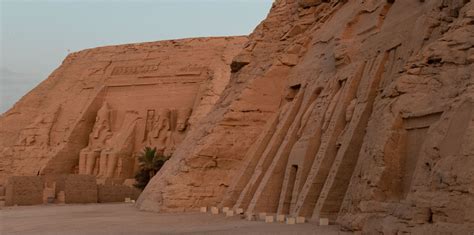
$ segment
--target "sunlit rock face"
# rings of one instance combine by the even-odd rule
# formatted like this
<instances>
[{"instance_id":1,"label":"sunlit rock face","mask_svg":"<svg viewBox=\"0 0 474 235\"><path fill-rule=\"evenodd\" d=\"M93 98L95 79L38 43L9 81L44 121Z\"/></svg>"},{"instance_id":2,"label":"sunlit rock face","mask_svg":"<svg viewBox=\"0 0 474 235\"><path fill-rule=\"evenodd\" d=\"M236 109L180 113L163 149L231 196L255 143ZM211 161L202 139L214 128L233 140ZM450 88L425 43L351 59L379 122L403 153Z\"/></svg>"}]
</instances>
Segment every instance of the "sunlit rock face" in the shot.
<instances>
[{"instance_id":1,"label":"sunlit rock face","mask_svg":"<svg viewBox=\"0 0 474 235\"><path fill-rule=\"evenodd\" d=\"M402 232L429 233L437 231L465 232L473 230L474 222L474 67L474 2L461 0L406 1L366 0L342 1L338 0L316 1L279 0L275 2L268 16L250 36L242 51L233 59L231 81L212 110L203 121L189 132L181 145L176 148L173 157L153 179L139 199L138 207L145 210L162 211L184 211L206 206L241 208L248 214L263 212L305 217L312 220L326 218L351 230L390 233Z\"/></svg>"},{"instance_id":2,"label":"sunlit rock face","mask_svg":"<svg viewBox=\"0 0 474 235\"><path fill-rule=\"evenodd\" d=\"M0 117L0 185L5 183L7 176L35 175L78 174L93 175L100 179L121 183L127 179L133 178L138 166L137 155L146 146L155 147L165 155L172 155L191 129L195 128L203 117L211 110L229 81L231 59L237 55L247 41L247 37L224 37L220 38L201 38L112 46L90 49L70 54L58 68L42 83L26 95L7 112Z\"/></svg>"}]
</instances>

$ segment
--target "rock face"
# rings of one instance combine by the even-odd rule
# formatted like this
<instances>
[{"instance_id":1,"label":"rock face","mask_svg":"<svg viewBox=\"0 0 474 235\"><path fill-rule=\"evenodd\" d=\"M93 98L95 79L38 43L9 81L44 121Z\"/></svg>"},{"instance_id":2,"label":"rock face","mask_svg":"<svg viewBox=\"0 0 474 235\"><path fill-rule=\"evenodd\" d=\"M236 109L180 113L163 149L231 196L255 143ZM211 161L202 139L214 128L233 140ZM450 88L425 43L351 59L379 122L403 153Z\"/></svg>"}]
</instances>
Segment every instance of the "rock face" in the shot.
<instances>
[{"instance_id":1,"label":"rock face","mask_svg":"<svg viewBox=\"0 0 474 235\"><path fill-rule=\"evenodd\" d=\"M474 231L474 2L466 0L407 1L403 0L276 0L268 16L249 37L196 39L106 47L71 54L51 77L26 96L12 109L0 118L0 181L11 175L47 175L76 173L95 176L99 179L125 181L136 171L136 154L145 146L154 146L172 157L152 180L138 200L138 207L144 210L168 212L194 210L203 206L231 207L235 210L243 209L250 216L262 213L284 215L341 224L348 230L394 234L406 232L431 234L437 232L465 233ZM103 191L110 198L116 195Z\"/></svg>"},{"instance_id":2,"label":"rock face","mask_svg":"<svg viewBox=\"0 0 474 235\"><path fill-rule=\"evenodd\" d=\"M199 126L191 130L172 158L152 180L138 200L138 207L145 210L162 211L179 211L192 210L201 206L215 206L241 208L249 215L264 212L306 217L313 220L327 218L352 230L389 233L405 232L430 233L435 231L464 232L473 231L474 227L474 2L463 0L402 1L370 0L340 1L277 0L274 4L269 15L250 36L242 52L233 59L230 83L213 109Z\"/></svg>"},{"instance_id":3,"label":"rock face","mask_svg":"<svg viewBox=\"0 0 474 235\"><path fill-rule=\"evenodd\" d=\"M247 37L229 37L227 38L202 38L104 47L86 50L71 54L66 58L61 66L46 80L20 100L14 107L0 117L0 185L4 185L7 177L12 175L23 176L70 174L94 175L99 179L122 183L125 179L132 178L137 169L137 155L145 146L156 147L166 155L172 154L185 137L187 132L196 126L200 119L208 113L228 83L232 58L242 49L243 44L247 41Z\"/></svg>"}]
</instances>

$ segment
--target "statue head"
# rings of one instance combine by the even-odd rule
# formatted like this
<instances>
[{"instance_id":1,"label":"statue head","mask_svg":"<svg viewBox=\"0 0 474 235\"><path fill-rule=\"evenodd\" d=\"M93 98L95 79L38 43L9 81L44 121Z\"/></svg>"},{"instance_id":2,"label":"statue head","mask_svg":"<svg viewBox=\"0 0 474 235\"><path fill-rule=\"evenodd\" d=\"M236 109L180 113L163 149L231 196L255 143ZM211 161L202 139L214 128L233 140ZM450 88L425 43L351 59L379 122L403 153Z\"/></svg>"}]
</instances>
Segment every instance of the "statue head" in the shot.
<instances>
[{"instance_id":1,"label":"statue head","mask_svg":"<svg viewBox=\"0 0 474 235\"><path fill-rule=\"evenodd\" d=\"M188 120L191 115L192 111L192 109L190 108L184 108L186 109L182 109L178 110L177 126L176 126L178 131L181 132L185 131L188 124Z\"/></svg>"}]
</instances>

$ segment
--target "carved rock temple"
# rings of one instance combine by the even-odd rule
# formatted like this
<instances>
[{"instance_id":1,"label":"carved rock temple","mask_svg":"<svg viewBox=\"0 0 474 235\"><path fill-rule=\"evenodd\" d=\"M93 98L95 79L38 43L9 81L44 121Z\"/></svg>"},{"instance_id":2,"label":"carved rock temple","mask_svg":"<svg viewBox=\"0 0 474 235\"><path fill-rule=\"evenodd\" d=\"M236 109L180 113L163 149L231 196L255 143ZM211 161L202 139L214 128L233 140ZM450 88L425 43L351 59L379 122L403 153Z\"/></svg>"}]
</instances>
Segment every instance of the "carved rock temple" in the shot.
<instances>
[{"instance_id":1,"label":"carved rock temple","mask_svg":"<svg viewBox=\"0 0 474 235\"><path fill-rule=\"evenodd\" d=\"M206 124L192 130L174 156L151 182L139 198L138 207L145 210L162 211L181 211L210 206L243 210L248 219L263 213L296 218L301 217L317 222L327 218L330 224L339 224L352 231L375 232L390 234L400 232L429 233L446 231L460 233L474 230L474 64L474 2L461 0L406 1L366 0L347 1L280 0L275 2L267 18L256 28L242 52L234 58L230 84L212 112L206 118Z\"/></svg>"},{"instance_id":2,"label":"carved rock temple","mask_svg":"<svg viewBox=\"0 0 474 235\"><path fill-rule=\"evenodd\" d=\"M69 174L95 178L99 184L127 184L137 169L137 153L145 146L155 146L171 158L151 181L137 200L137 207L143 210L162 212L198 211L200 207L225 208L251 218L261 215L338 224L350 231L393 234L402 233L428 234L444 232L466 234L474 230L474 2L467 0L353 0L276 0L266 19L248 37L193 39L106 47L82 51L68 56L62 66L0 118L0 185L10 176L43 176Z\"/></svg>"},{"instance_id":3,"label":"carved rock temple","mask_svg":"<svg viewBox=\"0 0 474 235\"><path fill-rule=\"evenodd\" d=\"M187 134L211 109L230 80L230 63L246 41L247 37L229 37L227 38L202 38L135 44L103 47L81 51L68 56L60 67L46 80L20 100L15 106L1 116L0 123L0 185L6 185L8 176L47 176L43 183L56 185L56 193L64 190L64 175L77 175L94 176L101 185L131 185L138 168L137 155L146 147L156 147L163 155L171 156ZM123 191L123 187L118 187L118 191ZM48 176L57 176L55 180ZM15 182L22 181L18 177Z\"/></svg>"}]
</instances>

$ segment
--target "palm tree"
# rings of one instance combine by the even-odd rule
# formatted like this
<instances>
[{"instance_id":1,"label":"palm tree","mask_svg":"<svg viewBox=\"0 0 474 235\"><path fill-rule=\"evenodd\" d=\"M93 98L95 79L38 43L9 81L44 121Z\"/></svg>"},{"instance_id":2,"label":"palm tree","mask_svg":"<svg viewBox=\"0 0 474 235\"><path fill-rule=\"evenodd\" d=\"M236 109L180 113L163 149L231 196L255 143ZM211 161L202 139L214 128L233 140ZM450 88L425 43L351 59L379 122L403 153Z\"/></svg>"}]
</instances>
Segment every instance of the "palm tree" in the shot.
<instances>
[{"instance_id":1,"label":"palm tree","mask_svg":"<svg viewBox=\"0 0 474 235\"><path fill-rule=\"evenodd\" d=\"M164 156L161 152L157 152L156 148L145 147L138 157L139 162L140 170L136 175L135 178L138 183L134 186L140 189L144 189L144 188L152 177L159 171L164 164L170 157Z\"/></svg>"},{"instance_id":2,"label":"palm tree","mask_svg":"<svg viewBox=\"0 0 474 235\"><path fill-rule=\"evenodd\" d=\"M155 171L156 153L157 152L156 148L145 147L143 151L138 157L140 169L148 173L150 178L152 178L156 173Z\"/></svg>"}]
</instances>

